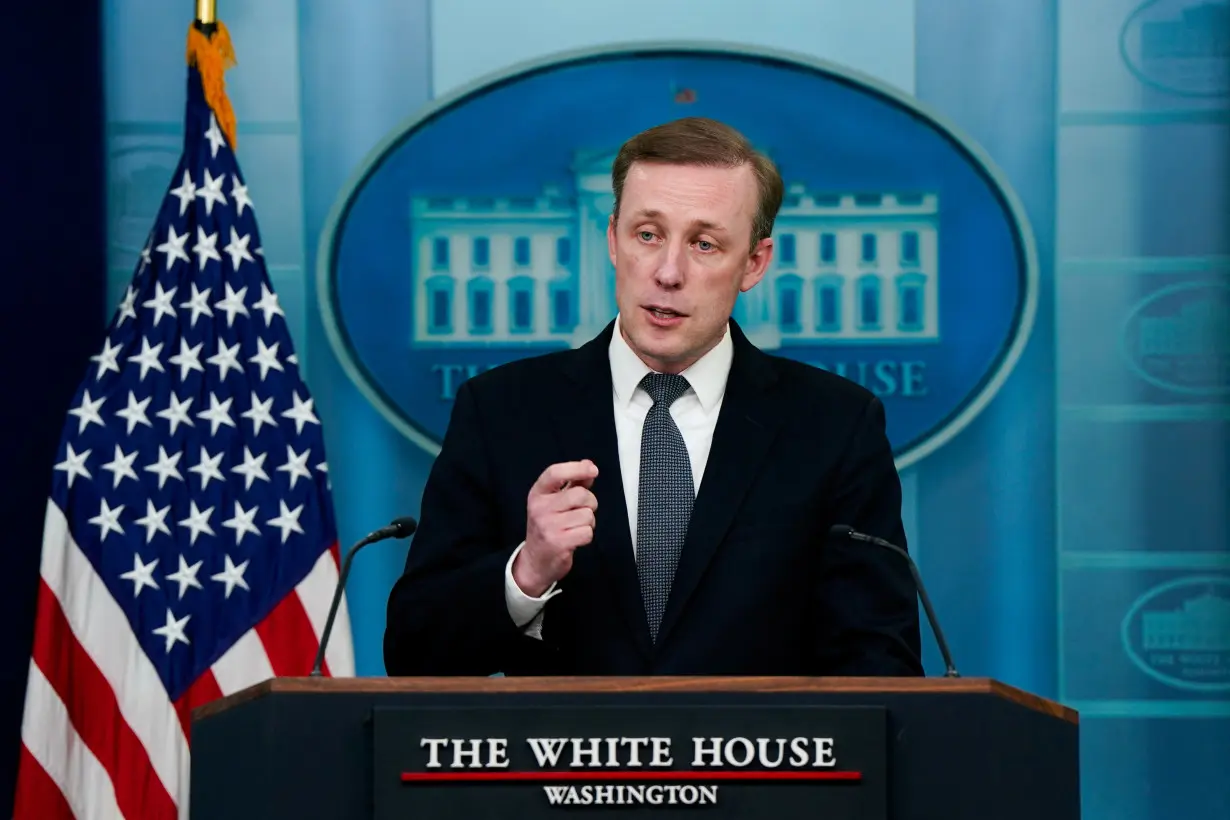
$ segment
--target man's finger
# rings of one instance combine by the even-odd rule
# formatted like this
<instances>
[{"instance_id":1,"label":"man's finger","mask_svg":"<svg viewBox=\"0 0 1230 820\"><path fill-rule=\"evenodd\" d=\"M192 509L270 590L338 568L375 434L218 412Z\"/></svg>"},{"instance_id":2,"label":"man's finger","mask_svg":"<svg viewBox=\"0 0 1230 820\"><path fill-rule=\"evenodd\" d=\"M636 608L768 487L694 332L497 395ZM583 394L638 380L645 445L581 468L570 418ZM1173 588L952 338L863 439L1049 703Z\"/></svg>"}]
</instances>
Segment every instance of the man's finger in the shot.
<instances>
[{"instance_id":1,"label":"man's finger","mask_svg":"<svg viewBox=\"0 0 1230 820\"><path fill-rule=\"evenodd\" d=\"M561 530L566 531L573 528L583 526L593 527L596 522L596 517L593 509L586 507L567 510L559 514L557 519L557 523Z\"/></svg>"},{"instance_id":2,"label":"man's finger","mask_svg":"<svg viewBox=\"0 0 1230 820\"><path fill-rule=\"evenodd\" d=\"M559 494L563 503L562 509L587 508L596 511L598 506L597 498L587 487L577 485L569 488Z\"/></svg>"},{"instance_id":3,"label":"man's finger","mask_svg":"<svg viewBox=\"0 0 1230 820\"><path fill-rule=\"evenodd\" d=\"M570 484L580 484L587 487L597 475L598 471L596 466L591 460L586 460L553 464L543 471L531 489L532 492L545 494L560 491Z\"/></svg>"},{"instance_id":4,"label":"man's finger","mask_svg":"<svg viewBox=\"0 0 1230 820\"><path fill-rule=\"evenodd\" d=\"M575 509L588 509L596 511L598 504L596 496L589 490L580 486L572 486L565 490L540 496L536 506L542 512L560 513Z\"/></svg>"},{"instance_id":5,"label":"man's finger","mask_svg":"<svg viewBox=\"0 0 1230 820\"><path fill-rule=\"evenodd\" d=\"M579 526L570 528L563 531L561 537L565 546L574 549L588 545L593 541L594 535L594 529L592 525L581 525Z\"/></svg>"}]
</instances>

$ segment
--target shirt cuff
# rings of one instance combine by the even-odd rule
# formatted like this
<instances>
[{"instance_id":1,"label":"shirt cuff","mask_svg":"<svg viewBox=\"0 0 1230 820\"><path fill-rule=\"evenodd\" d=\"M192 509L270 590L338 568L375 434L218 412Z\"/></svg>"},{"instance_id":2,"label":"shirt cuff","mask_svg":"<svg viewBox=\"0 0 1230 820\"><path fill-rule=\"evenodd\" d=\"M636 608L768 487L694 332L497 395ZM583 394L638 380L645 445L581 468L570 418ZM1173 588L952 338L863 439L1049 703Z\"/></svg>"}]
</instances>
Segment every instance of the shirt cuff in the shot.
<instances>
[{"instance_id":1,"label":"shirt cuff","mask_svg":"<svg viewBox=\"0 0 1230 820\"><path fill-rule=\"evenodd\" d=\"M540 598L529 596L517 585L513 577L512 568L517 556L525 545L523 541L511 555L506 565L505 574L505 598L508 611L515 624L532 637L541 639L541 622L542 610L549 599L561 593L553 582Z\"/></svg>"}]
</instances>

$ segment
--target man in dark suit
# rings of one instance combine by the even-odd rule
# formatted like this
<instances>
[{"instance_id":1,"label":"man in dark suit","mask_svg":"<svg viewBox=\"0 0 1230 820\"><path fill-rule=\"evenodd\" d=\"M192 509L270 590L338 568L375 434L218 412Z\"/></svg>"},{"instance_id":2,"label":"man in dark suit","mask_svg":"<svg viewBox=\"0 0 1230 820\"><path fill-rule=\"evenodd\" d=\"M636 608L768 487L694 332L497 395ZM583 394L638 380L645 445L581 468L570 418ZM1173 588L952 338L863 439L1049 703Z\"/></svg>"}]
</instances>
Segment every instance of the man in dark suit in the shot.
<instances>
[{"instance_id":1,"label":"man in dark suit","mask_svg":"<svg viewBox=\"0 0 1230 820\"><path fill-rule=\"evenodd\" d=\"M921 675L918 612L910 571L900 557L879 547L828 537L830 526L840 523L904 546L900 488L879 399L849 380L757 349L730 318L736 297L759 283L773 255L772 228L784 194L780 174L738 132L710 119L686 118L651 129L626 142L613 164L614 206L607 241L616 273L617 316L602 333L579 349L520 360L471 378L458 389L448 430L424 490L419 530L388 604L384 654L389 675L552 674Z\"/></svg>"}]
</instances>

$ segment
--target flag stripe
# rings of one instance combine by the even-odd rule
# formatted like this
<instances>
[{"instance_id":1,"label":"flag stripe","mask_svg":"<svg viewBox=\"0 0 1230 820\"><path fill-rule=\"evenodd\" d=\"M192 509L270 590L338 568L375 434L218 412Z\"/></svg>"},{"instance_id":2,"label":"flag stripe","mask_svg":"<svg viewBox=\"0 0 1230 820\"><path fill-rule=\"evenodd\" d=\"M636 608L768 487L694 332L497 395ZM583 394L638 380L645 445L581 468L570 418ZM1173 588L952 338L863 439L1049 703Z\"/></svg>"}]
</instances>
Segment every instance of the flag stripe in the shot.
<instances>
[{"instance_id":1,"label":"flag stripe","mask_svg":"<svg viewBox=\"0 0 1230 820\"><path fill-rule=\"evenodd\" d=\"M319 643L297 594L288 594L255 629L264 647L270 664L276 676L305 676L311 671L315 655L319 647Z\"/></svg>"},{"instance_id":2,"label":"flag stripe","mask_svg":"<svg viewBox=\"0 0 1230 820\"><path fill-rule=\"evenodd\" d=\"M222 696L222 693L211 671L207 670L186 690L174 704L175 710L186 738L191 738L191 730L192 710Z\"/></svg>"},{"instance_id":3,"label":"flag stripe","mask_svg":"<svg viewBox=\"0 0 1230 820\"><path fill-rule=\"evenodd\" d=\"M317 649L323 633L332 599L339 577L338 551L336 545L332 549L321 555L311 571L296 588L317 639ZM332 676L351 677L355 675L355 668L351 630L346 599L344 595L339 604L329 645L326 650L326 665Z\"/></svg>"},{"instance_id":4,"label":"flag stripe","mask_svg":"<svg viewBox=\"0 0 1230 820\"><path fill-rule=\"evenodd\" d=\"M77 547L67 528L67 521L58 506L53 502L48 504L45 523L41 576L60 604L67 621L81 646L112 686L122 715L146 750L151 763L169 794L180 804L187 792L189 761L186 736L154 666L136 639L125 616L91 563Z\"/></svg>"},{"instance_id":5,"label":"flag stripe","mask_svg":"<svg viewBox=\"0 0 1230 820\"><path fill-rule=\"evenodd\" d=\"M275 676L274 671L262 641L254 628L246 633L212 666L213 676L217 683L221 695L229 695Z\"/></svg>"},{"instance_id":6,"label":"flag stripe","mask_svg":"<svg viewBox=\"0 0 1230 820\"><path fill-rule=\"evenodd\" d=\"M169 820L176 816L175 804L152 768L147 752L120 714L117 700L111 686L74 637L60 606L45 583L40 583L37 599L37 616L32 657L60 702L80 738L111 777L118 806L125 816Z\"/></svg>"},{"instance_id":7,"label":"flag stripe","mask_svg":"<svg viewBox=\"0 0 1230 820\"><path fill-rule=\"evenodd\" d=\"M70 721L66 709L36 664L29 665L25 713L22 730L22 740L25 748L63 795L77 820L113 820L121 815L112 784L107 772L82 741ZM35 813L18 816L18 820L43 820L46 806L40 801L26 803L39 810ZM29 782L37 782L38 778L30 778Z\"/></svg>"},{"instance_id":8,"label":"flag stripe","mask_svg":"<svg viewBox=\"0 0 1230 820\"><path fill-rule=\"evenodd\" d=\"M24 744L20 748L15 801L13 815L14 820L74 820L72 810L56 783Z\"/></svg>"}]
</instances>

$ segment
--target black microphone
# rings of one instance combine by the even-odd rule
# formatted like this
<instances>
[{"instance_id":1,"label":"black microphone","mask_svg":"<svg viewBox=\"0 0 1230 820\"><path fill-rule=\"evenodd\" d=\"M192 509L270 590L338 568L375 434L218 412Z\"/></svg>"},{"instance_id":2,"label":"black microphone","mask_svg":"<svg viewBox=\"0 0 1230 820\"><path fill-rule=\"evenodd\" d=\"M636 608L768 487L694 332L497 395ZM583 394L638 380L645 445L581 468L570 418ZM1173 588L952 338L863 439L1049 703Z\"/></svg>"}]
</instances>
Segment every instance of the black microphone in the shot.
<instances>
[{"instance_id":1,"label":"black microphone","mask_svg":"<svg viewBox=\"0 0 1230 820\"><path fill-rule=\"evenodd\" d=\"M351 548L343 562L318 650L310 676L321 676L325 653L341 598L354 556L361 549L370 544L390 538L407 538L417 530L417 523L414 518L407 516L395 519L391 524L371 532Z\"/></svg>"},{"instance_id":2,"label":"black microphone","mask_svg":"<svg viewBox=\"0 0 1230 820\"><path fill-rule=\"evenodd\" d=\"M928 595L915 563L908 553L903 549L883 539L856 531L848 525L840 524L830 527L830 535L844 537L853 540L873 544L895 552L906 561L916 586L917 591L946 666L945 677L961 677L955 667L944 636L935 615Z\"/></svg>"}]
</instances>

